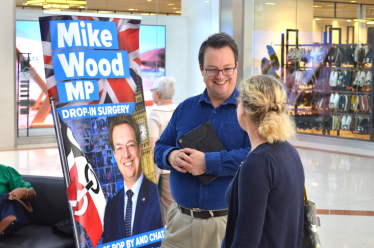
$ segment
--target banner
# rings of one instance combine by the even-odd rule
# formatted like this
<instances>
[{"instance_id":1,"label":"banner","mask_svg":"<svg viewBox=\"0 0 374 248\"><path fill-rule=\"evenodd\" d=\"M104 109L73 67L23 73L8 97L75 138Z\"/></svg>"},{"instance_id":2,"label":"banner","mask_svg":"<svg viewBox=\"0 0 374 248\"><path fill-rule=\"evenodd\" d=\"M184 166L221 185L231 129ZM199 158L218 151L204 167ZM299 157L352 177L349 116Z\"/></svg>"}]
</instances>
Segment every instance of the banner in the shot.
<instances>
[{"instance_id":1,"label":"banner","mask_svg":"<svg viewBox=\"0 0 374 248\"><path fill-rule=\"evenodd\" d=\"M54 120L60 149L65 175L68 179L67 191L69 202L72 208L79 242L78 247L160 247L164 232L164 228L155 176L146 116L139 55L139 32L140 20L113 18L69 16L39 17L42 41L45 72L49 97L53 97L56 107Z\"/></svg>"}]
</instances>

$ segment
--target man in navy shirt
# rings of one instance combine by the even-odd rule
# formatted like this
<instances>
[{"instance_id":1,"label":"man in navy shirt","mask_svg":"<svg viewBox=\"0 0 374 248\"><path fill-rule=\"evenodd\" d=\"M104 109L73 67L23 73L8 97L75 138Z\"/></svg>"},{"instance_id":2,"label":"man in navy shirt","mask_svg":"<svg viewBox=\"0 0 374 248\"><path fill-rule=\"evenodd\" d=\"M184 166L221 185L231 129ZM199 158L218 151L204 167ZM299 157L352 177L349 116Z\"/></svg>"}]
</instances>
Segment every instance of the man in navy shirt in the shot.
<instances>
[{"instance_id":1,"label":"man in navy shirt","mask_svg":"<svg viewBox=\"0 0 374 248\"><path fill-rule=\"evenodd\" d=\"M236 99L239 93L236 86L238 59L238 51L234 40L225 33L219 33L211 36L201 44L198 58L201 71L206 87L202 94L190 98L181 103L175 111L167 127L155 145L155 156L158 166L162 169L171 170L170 179L171 193L176 202L170 206L167 217L168 222L162 247L220 247L225 234L227 215L227 206L224 199L225 192L240 164L245 158L251 149L248 137L239 125L236 114ZM180 149L177 139L207 121L211 123L226 149L220 152L205 153L192 149ZM201 184L197 176L204 173L213 174L219 177L207 185Z\"/></svg>"}]
</instances>

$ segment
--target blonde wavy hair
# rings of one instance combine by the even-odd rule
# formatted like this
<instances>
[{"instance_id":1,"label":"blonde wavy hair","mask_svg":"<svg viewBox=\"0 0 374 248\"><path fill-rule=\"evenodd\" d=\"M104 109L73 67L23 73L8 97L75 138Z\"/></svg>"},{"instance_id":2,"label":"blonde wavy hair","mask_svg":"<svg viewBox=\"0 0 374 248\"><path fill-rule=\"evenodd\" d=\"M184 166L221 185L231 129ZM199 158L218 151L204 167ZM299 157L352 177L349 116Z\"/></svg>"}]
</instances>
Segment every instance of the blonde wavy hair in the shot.
<instances>
[{"instance_id":1,"label":"blonde wavy hair","mask_svg":"<svg viewBox=\"0 0 374 248\"><path fill-rule=\"evenodd\" d=\"M294 120L287 114L287 94L282 84L278 80L271 76L261 75L255 76L248 79L239 86L240 94L237 101L244 103L245 110L249 115L249 117L254 124L258 126L257 131L263 137L267 138L268 142L272 144L274 141L278 141L282 142L287 140L294 136L296 132L296 128Z\"/></svg>"}]
</instances>

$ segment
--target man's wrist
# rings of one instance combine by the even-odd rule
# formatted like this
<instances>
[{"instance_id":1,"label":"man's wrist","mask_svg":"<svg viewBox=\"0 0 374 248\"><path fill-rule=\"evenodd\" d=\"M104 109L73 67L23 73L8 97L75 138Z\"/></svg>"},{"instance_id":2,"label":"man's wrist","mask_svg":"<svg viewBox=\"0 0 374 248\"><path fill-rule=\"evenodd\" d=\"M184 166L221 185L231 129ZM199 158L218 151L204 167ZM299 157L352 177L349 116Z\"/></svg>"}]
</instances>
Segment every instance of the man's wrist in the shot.
<instances>
[{"instance_id":1,"label":"man's wrist","mask_svg":"<svg viewBox=\"0 0 374 248\"><path fill-rule=\"evenodd\" d=\"M173 151L177 150L179 149L175 148L171 150L170 151L167 155L166 157L166 161L168 164L168 165L172 166L169 160L170 156Z\"/></svg>"}]
</instances>

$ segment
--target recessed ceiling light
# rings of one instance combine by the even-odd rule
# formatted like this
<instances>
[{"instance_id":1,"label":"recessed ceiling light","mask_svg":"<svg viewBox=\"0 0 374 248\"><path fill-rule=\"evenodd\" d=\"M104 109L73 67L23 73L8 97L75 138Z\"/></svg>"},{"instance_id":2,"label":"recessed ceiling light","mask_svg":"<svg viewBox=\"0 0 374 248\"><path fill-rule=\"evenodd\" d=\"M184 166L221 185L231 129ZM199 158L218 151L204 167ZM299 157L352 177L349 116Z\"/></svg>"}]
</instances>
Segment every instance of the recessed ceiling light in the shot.
<instances>
[{"instance_id":1,"label":"recessed ceiling light","mask_svg":"<svg viewBox=\"0 0 374 248\"><path fill-rule=\"evenodd\" d=\"M370 21L368 22L366 23L368 24L374 24L374 21Z\"/></svg>"},{"instance_id":2,"label":"recessed ceiling light","mask_svg":"<svg viewBox=\"0 0 374 248\"><path fill-rule=\"evenodd\" d=\"M350 2L355 3L357 1L352 1Z\"/></svg>"},{"instance_id":3,"label":"recessed ceiling light","mask_svg":"<svg viewBox=\"0 0 374 248\"><path fill-rule=\"evenodd\" d=\"M153 0L146 0L150 2L151 1Z\"/></svg>"},{"instance_id":4,"label":"recessed ceiling light","mask_svg":"<svg viewBox=\"0 0 374 248\"><path fill-rule=\"evenodd\" d=\"M347 22L351 22L351 20L347 20Z\"/></svg>"},{"instance_id":5,"label":"recessed ceiling light","mask_svg":"<svg viewBox=\"0 0 374 248\"><path fill-rule=\"evenodd\" d=\"M167 4L170 6L175 5L173 4Z\"/></svg>"},{"instance_id":6,"label":"recessed ceiling light","mask_svg":"<svg viewBox=\"0 0 374 248\"><path fill-rule=\"evenodd\" d=\"M129 9L127 10L133 11L135 9Z\"/></svg>"},{"instance_id":7,"label":"recessed ceiling light","mask_svg":"<svg viewBox=\"0 0 374 248\"><path fill-rule=\"evenodd\" d=\"M275 3L266 3L266 5L275 5Z\"/></svg>"},{"instance_id":8,"label":"recessed ceiling light","mask_svg":"<svg viewBox=\"0 0 374 248\"><path fill-rule=\"evenodd\" d=\"M323 6L319 6L316 5L312 7L319 8L317 7L321 7Z\"/></svg>"},{"instance_id":9,"label":"recessed ceiling light","mask_svg":"<svg viewBox=\"0 0 374 248\"><path fill-rule=\"evenodd\" d=\"M174 7L173 9L178 9Z\"/></svg>"},{"instance_id":10,"label":"recessed ceiling light","mask_svg":"<svg viewBox=\"0 0 374 248\"><path fill-rule=\"evenodd\" d=\"M174 11L177 13L181 13L181 11Z\"/></svg>"},{"instance_id":11,"label":"recessed ceiling light","mask_svg":"<svg viewBox=\"0 0 374 248\"><path fill-rule=\"evenodd\" d=\"M205 1L207 3L210 1Z\"/></svg>"},{"instance_id":12,"label":"recessed ceiling light","mask_svg":"<svg viewBox=\"0 0 374 248\"><path fill-rule=\"evenodd\" d=\"M314 19L317 20L321 20L318 18Z\"/></svg>"}]
</instances>

